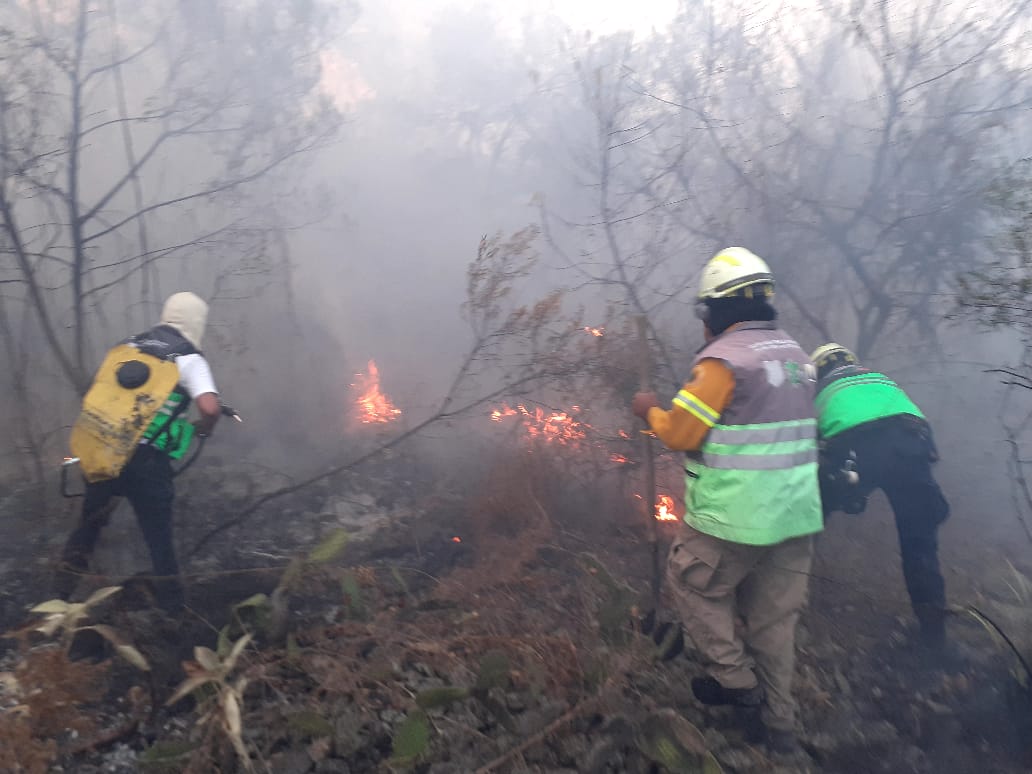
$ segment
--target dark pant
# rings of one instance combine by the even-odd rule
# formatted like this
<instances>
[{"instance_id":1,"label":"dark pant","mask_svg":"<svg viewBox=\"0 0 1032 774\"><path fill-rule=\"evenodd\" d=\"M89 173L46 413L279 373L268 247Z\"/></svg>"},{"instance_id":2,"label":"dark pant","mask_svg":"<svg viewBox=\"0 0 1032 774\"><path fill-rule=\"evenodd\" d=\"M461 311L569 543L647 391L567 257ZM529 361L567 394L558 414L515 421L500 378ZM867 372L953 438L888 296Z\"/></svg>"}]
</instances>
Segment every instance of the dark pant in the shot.
<instances>
[{"instance_id":1,"label":"dark pant","mask_svg":"<svg viewBox=\"0 0 1032 774\"><path fill-rule=\"evenodd\" d=\"M154 588L160 604L167 609L182 606L183 592L177 576L179 571L173 543L172 514L174 491L171 463L167 455L148 446L140 446L118 478L87 485L80 523L67 541L63 554L63 566L57 576L57 593L66 599L72 595L80 574L86 571L102 530L107 524L120 496L126 497L132 506L150 553L155 576Z\"/></svg>"},{"instance_id":2,"label":"dark pant","mask_svg":"<svg viewBox=\"0 0 1032 774\"><path fill-rule=\"evenodd\" d=\"M851 451L855 456L861 494L866 495L877 489L884 491L893 509L900 545L904 578L914 611L925 634L933 638L942 637L945 608L944 580L939 565L937 535L938 528L949 516L949 506L933 476L931 464L936 455L930 431L925 423L909 417L893 417L847 430L829 440L822 455L822 483L829 480L828 472L840 469ZM822 491L825 513L838 509L835 492L826 487Z\"/></svg>"}]
</instances>

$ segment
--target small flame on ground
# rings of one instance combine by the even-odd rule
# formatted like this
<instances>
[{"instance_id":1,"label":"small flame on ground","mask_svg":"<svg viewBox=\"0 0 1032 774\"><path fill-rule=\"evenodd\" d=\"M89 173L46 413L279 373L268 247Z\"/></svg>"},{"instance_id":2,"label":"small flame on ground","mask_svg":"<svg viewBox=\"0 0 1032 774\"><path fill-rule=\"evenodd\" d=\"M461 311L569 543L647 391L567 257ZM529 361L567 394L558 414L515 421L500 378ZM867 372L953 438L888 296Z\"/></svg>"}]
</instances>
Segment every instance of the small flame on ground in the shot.
<instances>
[{"instance_id":1,"label":"small flame on ground","mask_svg":"<svg viewBox=\"0 0 1032 774\"><path fill-rule=\"evenodd\" d=\"M586 332L595 337L604 337L604 327L592 327L586 326L582 329Z\"/></svg>"},{"instance_id":2,"label":"small flame on ground","mask_svg":"<svg viewBox=\"0 0 1032 774\"><path fill-rule=\"evenodd\" d=\"M462 538L458 536L454 536L451 538L451 542L456 543L462 543Z\"/></svg>"},{"instance_id":3,"label":"small flame on ground","mask_svg":"<svg viewBox=\"0 0 1032 774\"><path fill-rule=\"evenodd\" d=\"M674 510L674 501L672 497L664 494L659 496L655 505L654 514L656 519L662 521L677 521L677 516Z\"/></svg>"},{"instance_id":4,"label":"small flame on ground","mask_svg":"<svg viewBox=\"0 0 1032 774\"><path fill-rule=\"evenodd\" d=\"M628 464L631 460L625 456L621 454L616 453L612 453L609 460L617 464Z\"/></svg>"},{"instance_id":5,"label":"small flame on ground","mask_svg":"<svg viewBox=\"0 0 1032 774\"><path fill-rule=\"evenodd\" d=\"M357 407L358 419L362 424L385 423L393 421L402 413L381 390L378 369L374 361L370 360L367 367L368 374L358 374L359 381L351 386L362 391L355 402Z\"/></svg>"}]
</instances>

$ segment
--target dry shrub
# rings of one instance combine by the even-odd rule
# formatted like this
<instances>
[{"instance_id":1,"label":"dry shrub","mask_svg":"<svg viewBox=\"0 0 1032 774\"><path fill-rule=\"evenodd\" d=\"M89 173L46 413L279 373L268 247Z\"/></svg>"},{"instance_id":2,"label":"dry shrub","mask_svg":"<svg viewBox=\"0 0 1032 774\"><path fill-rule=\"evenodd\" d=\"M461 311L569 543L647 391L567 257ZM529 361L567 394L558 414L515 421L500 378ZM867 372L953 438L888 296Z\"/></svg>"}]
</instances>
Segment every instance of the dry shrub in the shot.
<instances>
[{"instance_id":1,"label":"dry shrub","mask_svg":"<svg viewBox=\"0 0 1032 774\"><path fill-rule=\"evenodd\" d=\"M512 449L500 457L483 481L480 491L471 503L469 521L475 559L473 567L455 569L437 588L437 595L454 600L467 599L480 589L518 579L525 564L534 558L539 548L551 542L555 531L549 508L549 492L553 484L550 479L554 474L552 456L546 449Z\"/></svg>"},{"instance_id":2,"label":"dry shrub","mask_svg":"<svg viewBox=\"0 0 1032 774\"><path fill-rule=\"evenodd\" d=\"M0 715L0 771L18 774L45 774L57 755L57 743L52 739L41 739L34 735L31 722L22 712L8 711Z\"/></svg>"},{"instance_id":3,"label":"dry shrub","mask_svg":"<svg viewBox=\"0 0 1032 774\"><path fill-rule=\"evenodd\" d=\"M29 652L16 670L16 676L26 693L24 703L28 708L34 734L43 737L52 737L66 730L75 730L82 738L96 730L92 720L80 710L80 706L100 699L105 690L104 679L108 670L108 663L92 664L81 661L71 661L62 649L48 648Z\"/></svg>"},{"instance_id":4,"label":"dry shrub","mask_svg":"<svg viewBox=\"0 0 1032 774\"><path fill-rule=\"evenodd\" d=\"M18 689L16 698L21 703L0 715L0 772L45 772L58 755L57 737L68 731L76 731L80 738L93 734L97 728L87 713L82 711L82 705L98 701L103 694L107 664L92 664L69 660L64 650L56 646L27 651L15 670L14 676Z\"/></svg>"}]
</instances>

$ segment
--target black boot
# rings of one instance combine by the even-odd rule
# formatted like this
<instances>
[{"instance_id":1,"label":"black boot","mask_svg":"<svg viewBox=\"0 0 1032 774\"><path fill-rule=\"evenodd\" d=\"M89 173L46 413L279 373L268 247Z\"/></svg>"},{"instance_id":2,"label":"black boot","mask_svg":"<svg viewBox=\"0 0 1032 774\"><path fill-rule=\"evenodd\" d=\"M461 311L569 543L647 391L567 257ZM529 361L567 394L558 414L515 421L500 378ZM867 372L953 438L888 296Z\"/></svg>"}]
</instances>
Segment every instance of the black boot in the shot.
<instances>
[{"instance_id":1,"label":"black boot","mask_svg":"<svg viewBox=\"0 0 1032 774\"><path fill-rule=\"evenodd\" d=\"M57 568L53 582L53 592L56 598L66 601L70 599L76 590L83 574L88 568L84 565L77 565L64 560Z\"/></svg>"},{"instance_id":2,"label":"black boot","mask_svg":"<svg viewBox=\"0 0 1032 774\"><path fill-rule=\"evenodd\" d=\"M760 707L750 707L741 710L740 721L744 729L746 741L752 744L763 744L774 754L785 756L794 756L803 751L793 731L772 728L762 721Z\"/></svg>"},{"instance_id":3,"label":"black boot","mask_svg":"<svg viewBox=\"0 0 1032 774\"><path fill-rule=\"evenodd\" d=\"M750 688L738 689L726 688L713 678L708 676L701 678L693 678L691 685L693 694L701 703L711 706L722 706L757 707L761 705L765 696L764 688L758 684Z\"/></svg>"}]
</instances>

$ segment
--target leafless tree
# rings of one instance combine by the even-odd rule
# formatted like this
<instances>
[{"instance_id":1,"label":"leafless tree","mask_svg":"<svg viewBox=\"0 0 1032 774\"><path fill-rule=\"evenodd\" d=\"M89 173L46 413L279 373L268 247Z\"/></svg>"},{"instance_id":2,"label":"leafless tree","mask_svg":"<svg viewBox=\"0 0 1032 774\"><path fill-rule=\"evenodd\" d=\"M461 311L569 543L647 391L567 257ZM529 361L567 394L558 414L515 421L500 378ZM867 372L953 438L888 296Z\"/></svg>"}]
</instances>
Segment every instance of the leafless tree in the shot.
<instances>
[{"instance_id":1,"label":"leafless tree","mask_svg":"<svg viewBox=\"0 0 1032 774\"><path fill-rule=\"evenodd\" d=\"M676 211L684 227L712 239L717 233L742 235L771 258L783 290L820 337L850 339L862 357L870 356L885 333L913 327L926 344L934 342L943 313L943 296L958 268L984 260L985 193L1005 146L1005 128L1031 103L1032 94L1007 44L1030 5L1022 0L991 7L956 9L946 3L831 3L820 18L807 18L805 38L794 14L758 22L734 11L682 14L680 25L706 25L716 55L709 61L684 57L688 67L721 73L717 89L698 90L698 79L672 74L643 88L661 104L686 112L703 131L687 132L671 152L668 175L681 181L693 208ZM724 174L701 175L715 160L724 168ZM673 34L671 41L693 39L688 34Z\"/></svg>"},{"instance_id":2,"label":"leafless tree","mask_svg":"<svg viewBox=\"0 0 1032 774\"><path fill-rule=\"evenodd\" d=\"M327 10L321 3L283 4L261 0L228 6L193 3L145 5L113 1L35 2L6 4L0 14L0 32L7 54L0 66L0 228L3 237L0 281L14 302L27 304L35 317L35 331L66 382L81 394L88 385L99 335L114 306L127 311L118 328L150 320L162 288L186 278L211 288L233 271L253 271L268 257L266 233L287 223L285 217L269 221L257 202L271 202L301 157L330 140L338 124L338 113L320 92L318 52L326 34Z\"/></svg>"},{"instance_id":3,"label":"leafless tree","mask_svg":"<svg viewBox=\"0 0 1032 774\"><path fill-rule=\"evenodd\" d=\"M259 0L233 4L181 3L132 3L121 0L21 0L0 6L0 259L0 321L6 364L0 382L13 399L3 406L16 422L18 453L28 451L40 476L44 441L67 423L75 394L87 390L99 351L118 338L153 323L163 294L187 286L214 301L254 296L264 283L280 289L290 286L283 231L319 216L324 207L296 190L297 175L307 155L332 141L341 117L324 91L319 58L335 28L333 4L317 2L288 4Z\"/></svg>"}]
</instances>

